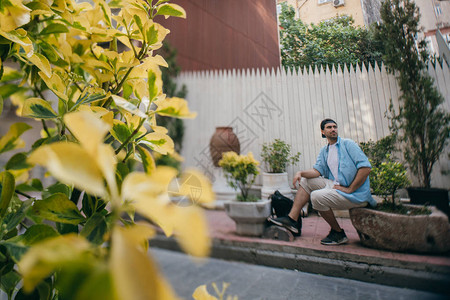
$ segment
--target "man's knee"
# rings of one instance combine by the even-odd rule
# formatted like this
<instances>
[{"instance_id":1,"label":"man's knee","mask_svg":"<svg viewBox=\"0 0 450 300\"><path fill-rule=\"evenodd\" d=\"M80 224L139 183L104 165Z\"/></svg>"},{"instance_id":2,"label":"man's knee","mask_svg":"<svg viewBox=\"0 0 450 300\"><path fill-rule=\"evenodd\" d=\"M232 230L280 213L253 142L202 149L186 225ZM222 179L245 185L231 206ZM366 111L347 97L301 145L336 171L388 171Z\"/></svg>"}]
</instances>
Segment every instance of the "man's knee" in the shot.
<instances>
[{"instance_id":1,"label":"man's knee","mask_svg":"<svg viewBox=\"0 0 450 300\"><path fill-rule=\"evenodd\" d=\"M311 202L313 209L320 211L328 210L330 209L329 207L325 205L326 195L326 191L323 189L319 189L321 190L316 190L311 192L310 196Z\"/></svg>"}]
</instances>

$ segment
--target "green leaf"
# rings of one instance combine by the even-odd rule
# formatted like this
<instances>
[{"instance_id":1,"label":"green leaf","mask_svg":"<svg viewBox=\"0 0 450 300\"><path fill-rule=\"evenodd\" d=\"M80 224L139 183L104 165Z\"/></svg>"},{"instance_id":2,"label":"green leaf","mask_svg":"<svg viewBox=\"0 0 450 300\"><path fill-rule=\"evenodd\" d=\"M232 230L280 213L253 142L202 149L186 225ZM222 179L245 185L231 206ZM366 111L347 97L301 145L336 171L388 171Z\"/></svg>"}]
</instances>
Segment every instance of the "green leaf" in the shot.
<instances>
[{"instance_id":1,"label":"green leaf","mask_svg":"<svg viewBox=\"0 0 450 300\"><path fill-rule=\"evenodd\" d=\"M28 247L19 245L15 243L11 243L4 241L0 241L0 246L4 247L11 258L15 263L18 263L23 255L27 252L29 248Z\"/></svg>"},{"instance_id":2,"label":"green leaf","mask_svg":"<svg viewBox=\"0 0 450 300\"><path fill-rule=\"evenodd\" d=\"M15 300L37 300L41 299L39 293L40 292L36 289L35 289L30 293L25 292L22 287L18 292L15 297Z\"/></svg>"},{"instance_id":3,"label":"green leaf","mask_svg":"<svg viewBox=\"0 0 450 300\"><path fill-rule=\"evenodd\" d=\"M163 15L167 17L170 16L185 18L186 18L186 13L184 9L180 6L176 4L164 4L160 6L159 5L156 15Z\"/></svg>"},{"instance_id":4,"label":"green leaf","mask_svg":"<svg viewBox=\"0 0 450 300\"><path fill-rule=\"evenodd\" d=\"M2 172L3 177L1 193L0 198L0 219L4 216L10 204L10 202L14 193L15 187L15 180L14 176L10 173L6 171Z\"/></svg>"},{"instance_id":5,"label":"green leaf","mask_svg":"<svg viewBox=\"0 0 450 300\"><path fill-rule=\"evenodd\" d=\"M1 153L22 147L24 146L19 138L24 132L32 128L31 126L25 123L18 122L11 125L9 131L4 136L0 138L0 153Z\"/></svg>"},{"instance_id":6,"label":"green leaf","mask_svg":"<svg viewBox=\"0 0 450 300\"><path fill-rule=\"evenodd\" d=\"M67 224L61 223L56 223L56 227L58 232L62 235L73 233L79 234L78 233L78 225Z\"/></svg>"},{"instance_id":7,"label":"green leaf","mask_svg":"<svg viewBox=\"0 0 450 300\"><path fill-rule=\"evenodd\" d=\"M12 70L6 71L9 69L7 69L3 75L3 76L0 81L1 82L5 82L22 79L22 77L23 75L19 72L15 70L10 69ZM3 89L3 86L2 87Z\"/></svg>"},{"instance_id":8,"label":"green leaf","mask_svg":"<svg viewBox=\"0 0 450 300\"><path fill-rule=\"evenodd\" d=\"M67 224L77 225L85 220L83 216L80 213L77 207L66 195L61 193L58 193L53 195L46 199L42 200L36 201L32 209L34 213L38 216L51 221Z\"/></svg>"},{"instance_id":9,"label":"green leaf","mask_svg":"<svg viewBox=\"0 0 450 300\"><path fill-rule=\"evenodd\" d=\"M122 143L126 141L131 134L132 133L126 124L119 122L115 122L115 124L113 125L111 134L115 137L114 138Z\"/></svg>"},{"instance_id":10,"label":"green leaf","mask_svg":"<svg viewBox=\"0 0 450 300\"><path fill-rule=\"evenodd\" d=\"M4 101L2 97L0 95L0 115L1 115L3 111ZM0 77L1 79L1 75Z\"/></svg>"},{"instance_id":11,"label":"green leaf","mask_svg":"<svg viewBox=\"0 0 450 300\"><path fill-rule=\"evenodd\" d=\"M147 30L146 35L147 39L147 43L151 45L157 43L158 41L158 31L155 26L156 25L153 25Z\"/></svg>"},{"instance_id":12,"label":"green leaf","mask_svg":"<svg viewBox=\"0 0 450 300\"><path fill-rule=\"evenodd\" d=\"M125 83L123 86L123 96L126 100L127 99L131 96L133 91L133 87L129 84Z\"/></svg>"},{"instance_id":13,"label":"green leaf","mask_svg":"<svg viewBox=\"0 0 450 300\"><path fill-rule=\"evenodd\" d=\"M105 240L105 235L108 229L104 216L98 213L96 213L89 218L80 233L83 236L92 243L97 245L101 245Z\"/></svg>"},{"instance_id":14,"label":"green leaf","mask_svg":"<svg viewBox=\"0 0 450 300\"><path fill-rule=\"evenodd\" d=\"M87 93L81 96L80 97L75 104L70 110L70 111L74 111L76 107L77 107L80 105L86 104L101 100L105 98L106 97L102 94L93 94L91 95Z\"/></svg>"},{"instance_id":15,"label":"green leaf","mask_svg":"<svg viewBox=\"0 0 450 300\"><path fill-rule=\"evenodd\" d=\"M42 35L57 34L61 33L65 33L69 32L69 30L67 26L59 23L51 23L51 24L42 30L40 34Z\"/></svg>"},{"instance_id":16,"label":"green leaf","mask_svg":"<svg viewBox=\"0 0 450 300\"><path fill-rule=\"evenodd\" d=\"M31 184L32 187L39 191L42 191L43 190L43 186L41 181L37 178L33 178Z\"/></svg>"},{"instance_id":17,"label":"green leaf","mask_svg":"<svg viewBox=\"0 0 450 300\"><path fill-rule=\"evenodd\" d=\"M82 210L84 213L88 218L90 217L95 213L101 212L106 206L106 202L103 200L94 196L84 193L82 201Z\"/></svg>"},{"instance_id":18,"label":"green leaf","mask_svg":"<svg viewBox=\"0 0 450 300\"><path fill-rule=\"evenodd\" d=\"M6 164L5 169L8 170L17 170L28 169L32 167L32 165L28 164L26 161L27 157L25 152L20 152L22 153L18 153L12 156Z\"/></svg>"},{"instance_id":19,"label":"green leaf","mask_svg":"<svg viewBox=\"0 0 450 300\"><path fill-rule=\"evenodd\" d=\"M138 151L141 158L144 169L147 174L151 174L152 171L155 170L156 167L155 162L152 156L148 150L143 147L138 145L137 148Z\"/></svg>"},{"instance_id":20,"label":"green leaf","mask_svg":"<svg viewBox=\"0 0 450 300\"><path fill-rule=\"evenodd\" d=\"M149 97L150 101L154 101L153 100L158 94L158 88L156 84L157 75L151 70L149 70L148 75L148 81L149 93Z\"/></svg>"},{"instance_id":21,"label":"green leaf","mask_svg":"<svg viewBox=\"0 0 450 300\"><path fill-rule=\"evenodd\" d=\"M13 212L6 214L6 215L3 220L3 224L7 224L6 231L9 232L15 229L18 224L20 224L26 216L26 214L33 201L33 200L29 199L31 200L22 201L19 199L14 195L10 203L10 207L14 207ZM0 233L0 239L1 237L1 231Z\"/></svg>"},{"instance_id":22,"label":"green leaf","mask_svg":"<svg viewBox=\"0 0 450 300\"><path fill-rule=\"evenodd\" d=\"M22 116L27 117L39 119L53 119L57 117L56 113L51 106L50 103L42 99L36 98L31 98L26 100L23 106L22 112Z\"/></svg>"},{"instance_id":23,"label":"green leaf","mask_svg":"<svg viewBox=\"0 0 450 300\"><path fill-rule=\"evenodd\" d=\"M62 193L66 195L68 198L71 197L71 188L66 185L62 183L56 183L52 185L48 187L47 187L46 191L43 192L42 196L43 198L47 198L54 194L58 193Z\"/></svg>"},{"instance_id":24,"label":"green leaf","mask_svg":"<svg viewBox=\"0 0 450 300\"><path fill-rule=\"evenodd\" d=\"M56 230L52 227L46 224L35 224L28 228L25 233L7 240L7 242L21 244L19 245L30 246L46 239L54 237L59 236Z\"/></svg>"},{"instance_id":25,"label":"green leaf","mask_svg":"<svg viewBox=\"0 0 450 300\"><path fill-rule=\"evenodd\" d=\"M12 295L17 285L21 279L21 277L16 271L12 270L12 271L8 273L1 276L0 277L0 288L8 295L8 299L12 299Z\"/></svg>"},{"instance_id":26,"label":"green leaf","mask_svg":"<svg viewBox=\"0 0 450 300\"><path fill-rule=\"evenodd\" d=\"M0 91L0 96L4 98L5 99L16 93L21 92L27 91L27 89L19 86L15 84L4 84L6 85L2 85Z\"/></svg>"}]
</instances>

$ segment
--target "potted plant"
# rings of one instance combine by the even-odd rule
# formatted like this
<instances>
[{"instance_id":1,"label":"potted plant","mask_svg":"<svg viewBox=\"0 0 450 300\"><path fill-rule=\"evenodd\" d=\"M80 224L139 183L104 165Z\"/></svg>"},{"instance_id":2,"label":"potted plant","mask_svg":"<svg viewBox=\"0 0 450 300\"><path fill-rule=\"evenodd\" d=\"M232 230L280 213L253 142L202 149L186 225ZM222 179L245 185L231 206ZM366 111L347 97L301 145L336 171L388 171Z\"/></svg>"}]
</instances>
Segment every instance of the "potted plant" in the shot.
<instances>
[{"instance_id":1,"label":"potted plant","mask_svg":"<svg viewBox=\"0 0 450 300\"><path fill-rule=\"evenodd\" d=\"M354 208L350 210L350 217L353 225L356 229L363 245L370 247L395 251L426 252L445 252L450 250L450 238L448 221L445 215L433 207L429 208L424 206L403 205L400 201L396 201L396 191L409 185L406 167L402 163L392 160L391 155L386 155L385 160L374 165L370 174L370 182L373 193L384 198L383 202L377 205L376 209L364 208ZM395 230L386 230L389 228L395 228Z\"/></svg>"},{"instance_id":2,"label":"potted plant","mask_svg":"<svg viewBox=\"0 0 450 300\"><path fill-rule=\"evenodd\" d=\"M277 190L285 196L293 200L294 196L288 181L287 166L289 164L296 164L299 160L300 152L291 155L291 145L279 139L275 139L272 143L263 143L262 148L261 157L264 164L264 169L267 171L262 173L262 182L261 195L262 199L267 199ZM307 215L307 204L303 210L303 214Z\"/></svg>"},{"instance_id":3,"label":"potted plant","mask_svg":"<svg viewBox=\"0 0 450 300\"><path fill-rule=\"evenodd\" d=\"M450 114L443 109L442 104L444 99L435 86L434 81L428 72L427 68L430 57L424 40L419 41L415 38L420 35L419 10L412 0L388 0L383 3L381 10L381 15L383 22L377 29L379 39L383 42L386 54L383 59L390 72L396 74L401 93L399 107L396 111L391 103L390 112L391 128L403 144L403 154L412 173L418 178L419 187L409 187L408 192L412 203L431 203L449 214L448 199L448 189L431 189L431 175L435 164L445 149L450 135ZM416 192L426 198L416 200Z\"/></svg>"},{"instance_id":4,"label":"potted plant","mask_svg":"<svg viewBox=\"0 0 450 300\"><path fill-rule=\"evenodd\" d=\"M249 190L259 172L258 168L259 162L255 160L251 151L246 155L239 155L232 151L224 152L221 160L219 162L219 166L223 168L228 184L234 189L239 191L236 201L229 201L224 203L225 209L229 217L235 221L237 233L242 235L257 236L261 236L265 228L264 224L271 211L271 201L266 199L262 200L253 195L249 194Z\"/></svg>"},{"instance_id":5,"label":"potted plant","mask_svg":"<svg viewBox=\"0 0 450 300\"><path fill-rule=\"evenodd\" d=\"M262 149L261 156L266 172L263 172L262 176L263 184L261 192L262 198L265 199L269 197L275 190L279 190L284 195L292 199L291 189L288 182L288 178L286 170L288 163L295 164L299 161L300 152L291 155L291 145L279 139L275 139L272 143L262 145Z\"/></svg>"}]
</instances>

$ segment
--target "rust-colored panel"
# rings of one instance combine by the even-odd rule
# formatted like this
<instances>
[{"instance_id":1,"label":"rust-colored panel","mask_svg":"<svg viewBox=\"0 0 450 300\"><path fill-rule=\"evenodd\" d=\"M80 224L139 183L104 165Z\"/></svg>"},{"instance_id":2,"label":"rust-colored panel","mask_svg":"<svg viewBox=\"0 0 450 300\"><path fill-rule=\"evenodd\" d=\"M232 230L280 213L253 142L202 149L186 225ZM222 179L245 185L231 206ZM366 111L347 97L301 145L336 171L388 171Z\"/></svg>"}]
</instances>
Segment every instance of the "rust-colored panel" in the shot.
<instances>
[{"instance_id":1,"label":"rust-colored panel","mask_svg":"<svg viewBox=\"0 0 450 300\"><path fill-rule=\"evenodd\" d=\"M188 19L170 18L166 20L162 17L157 17L157 21L172 31L167 39L178 51L178 61L183 70L232 69L267 67L278 67L280 63L280 58L278 40L278 31L276 19L276 1L272 0L174 0L174 2L182 6L187 12Z\"/></svg>"}]
</instances>

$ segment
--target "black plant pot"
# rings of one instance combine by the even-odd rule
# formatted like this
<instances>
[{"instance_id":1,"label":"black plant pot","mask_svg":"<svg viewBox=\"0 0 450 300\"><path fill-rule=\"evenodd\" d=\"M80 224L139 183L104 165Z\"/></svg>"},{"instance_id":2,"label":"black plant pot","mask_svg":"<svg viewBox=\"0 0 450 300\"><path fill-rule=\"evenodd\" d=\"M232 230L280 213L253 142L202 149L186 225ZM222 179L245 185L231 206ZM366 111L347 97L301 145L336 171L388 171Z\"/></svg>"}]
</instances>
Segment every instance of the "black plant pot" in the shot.
<instances>
[{"instance_id":1,"label":"black plant pot","mask_svg":"<svg viewBox=\"0 0 450 300\"><path fill-rule=\"evenodd\" d=\"M431 205L436 207L440 210L447 214L450 220L449 196L449 191L445 189L433 188L409 187L407 189L411 204Z\"/></svg>"}]
</instances>

